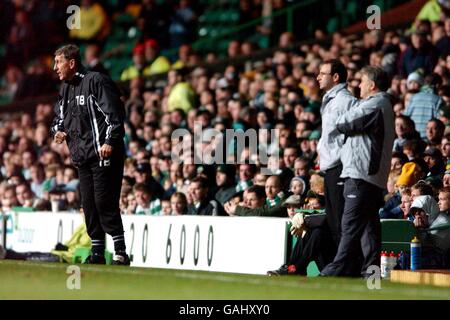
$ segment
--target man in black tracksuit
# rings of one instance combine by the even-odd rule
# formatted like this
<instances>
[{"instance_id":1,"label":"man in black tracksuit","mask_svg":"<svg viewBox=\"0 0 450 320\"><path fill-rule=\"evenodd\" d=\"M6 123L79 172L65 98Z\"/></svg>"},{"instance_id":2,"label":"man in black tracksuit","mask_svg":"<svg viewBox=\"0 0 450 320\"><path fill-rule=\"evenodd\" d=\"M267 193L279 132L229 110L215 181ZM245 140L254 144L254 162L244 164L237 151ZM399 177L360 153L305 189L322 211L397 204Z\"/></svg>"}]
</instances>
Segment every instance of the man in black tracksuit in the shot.
<instances>
[{"instance_id":1,"label":"man in black tracksuit","mask_svg":"<svg viewBox=\"0 0 450 320\"><path fill-rule=\"evenodd\" d=\"M55 142L60 143L67 142L73 163L78 167L83 208L88 233L92 240L92 255L88 258L87 263L104 264L105 234L110 234L114 241L115 253L112 264L123 264L128 265L130 262L126 252L123 227L119 207L119 199L123 174L124 158L124 123L125 111L117 88L113 82L108 76L95 72L88 72L83 69L78 47L74 45L66 45L55 52L55 68L60 80L64 81L60 89L59 100L55 107L56 115L51 129Z\"/></svg>"}]
</instances>

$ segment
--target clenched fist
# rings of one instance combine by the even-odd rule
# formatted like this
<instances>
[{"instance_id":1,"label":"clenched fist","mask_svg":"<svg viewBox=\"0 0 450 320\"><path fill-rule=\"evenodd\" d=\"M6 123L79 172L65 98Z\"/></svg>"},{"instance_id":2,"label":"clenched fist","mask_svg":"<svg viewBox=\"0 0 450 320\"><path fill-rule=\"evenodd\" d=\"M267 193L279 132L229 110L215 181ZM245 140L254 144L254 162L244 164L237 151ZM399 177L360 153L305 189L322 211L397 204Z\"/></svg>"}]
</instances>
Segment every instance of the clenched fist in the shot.
<instances>
[{"instance_id":1,"label":"clenched fist","mask_svg":"<svg viewBox=\"0 0 450 320\"><path fill-rule=\"evenodd\" d=\"M67 135L66 133L61 131L57 131L54 136L54 141L59 144L63 143L65 140Z\"/></svg>"}]
</instances>

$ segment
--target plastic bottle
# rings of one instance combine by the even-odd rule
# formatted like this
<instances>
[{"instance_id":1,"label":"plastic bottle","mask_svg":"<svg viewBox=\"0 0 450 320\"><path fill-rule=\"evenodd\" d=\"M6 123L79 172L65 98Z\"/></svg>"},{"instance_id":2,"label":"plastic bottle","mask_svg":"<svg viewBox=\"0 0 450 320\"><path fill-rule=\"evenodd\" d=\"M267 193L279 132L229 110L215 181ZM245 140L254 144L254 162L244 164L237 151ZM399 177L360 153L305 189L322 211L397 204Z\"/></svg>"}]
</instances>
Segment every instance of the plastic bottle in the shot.
<instances>
[{"instance_id":1,"label":"plastic bottle","mask_svg":"<svg viewBox=\"0 0 450 320\"><path fill-rule=\"evenodd\" d=\"M388 263L389 265L389 277L392 270L396 267L397 263L397 256L392 250L389 255Z\"/></svg>"},{"instance_id":2,"label":"plastic bottle","mask_svg":"<svg viewBox=\"0 0 450 320\"><path fill-rule=\"evenodd\" d=\"M412 272L421 268L421 244L418 238L414 237L411 242L410 247L411 245L411 249L410 268Z\"/></svg>"},{"instance_id":3,"label":"plastic bottle","mask_svg":"<svg viewBox=\"0 0 450 320\"><path fill-rule=\"evenodd\" d=\"M388 256L387 252L383 251L381 253L381 259L380 263L381 275L382 278L386 278L387 277L388 261Z\"/></svg>"}]
</instances>

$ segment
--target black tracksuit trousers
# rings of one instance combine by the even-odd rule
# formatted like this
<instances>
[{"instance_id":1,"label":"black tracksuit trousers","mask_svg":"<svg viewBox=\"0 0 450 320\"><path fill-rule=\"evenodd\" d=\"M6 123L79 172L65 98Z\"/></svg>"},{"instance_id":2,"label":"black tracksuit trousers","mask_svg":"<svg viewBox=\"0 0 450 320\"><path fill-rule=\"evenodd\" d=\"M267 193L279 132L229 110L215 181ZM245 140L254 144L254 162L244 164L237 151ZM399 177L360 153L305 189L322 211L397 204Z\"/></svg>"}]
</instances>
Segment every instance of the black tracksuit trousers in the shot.
<instances>
[{"instance_id":1,"label":"black tracksuit trousers","mask_svg":"<svg viewBox=\"0 0 450 320\"><path fill-rule=\"evenodd\" d=\"M327 265L332 262L335 255L337 247L334 242L328 229L328 226L313 228L307 231L304 237L299 237L293 249L289 263L296 266L296 273L302 275L307 275L307 267L311 261L315 261L319 270L321 270Z\"/></svg>"},{"instance_id":2,"label":"black tracksuit trousers","mask_svg":"<svg viewBox=\"0 0 450 320\"><path fill-rule=\"evenodd\" d=\"M345 200L343 195L344 191L344 185L345 179L339 177L343 167L341 163L340 165L325 171L324 183L325 185L325 209L328 226L337 248L339 244L341 233L341 223Z\"/></svg>"},{"instance_id":3,"label":"black tracksuit trousers","mask_svg":"<svg viewBox=\"0 0 450 320\"><path fill-rule=\"evenodd\" d=\"M327 265L321 273L326 276L354 276L355 266L361 251L363 256L362 268L360 270L361 276L366 276L368 267L372 265L380 266L381 232L381 226L378 211L382 203L382 189L361 179L354 179L350 178L345 181L344 191L345 203L341 227L342 233L336 256L331 264Z\"/></svg>"},{"instance_id":4,"label":"black tracksuit trousers","mask_svg":"<svg viewBox=\"0 0 450 320\"><path fill-rule=\"evenodd\" d=\"M80 184L82 203L87 228L87 232L91 239L100 240L105 239L105 233L112 236L123 235L124 231L120 213L119 202L123 175L124 161L124 151L123 146L119 147L114 147L113 153L109 159L102 161L94 161L83 164L78 168Z\"/></svg>"}]
</instances>

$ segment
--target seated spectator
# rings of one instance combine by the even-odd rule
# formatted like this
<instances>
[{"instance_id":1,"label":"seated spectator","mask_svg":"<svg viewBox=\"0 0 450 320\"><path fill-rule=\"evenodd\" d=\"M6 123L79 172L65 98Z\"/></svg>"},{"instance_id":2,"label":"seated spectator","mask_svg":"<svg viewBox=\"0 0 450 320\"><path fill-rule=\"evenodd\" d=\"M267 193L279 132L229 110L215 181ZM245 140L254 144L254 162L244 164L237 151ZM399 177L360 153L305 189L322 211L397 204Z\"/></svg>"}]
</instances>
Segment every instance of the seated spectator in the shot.
<instances>
[{"instance_id":1,"label":"seated spectator","mask_svg":"<svg viewBox=\"0 0 450 320\"><path fill-rule=\"evenodd\" d=\"M161 202L161 215L170 215L171 213L171 206L170 199L162 199Z\"/></svg>"},{"instance_id":2,"label":"seated spectator","mask_svg":"<svg viewBox=\"0 0 450 320\"><path fill-rule=\"evenodd\" d=\"M136 167L134 174L135 182L136 184L141 183L146 184L149 189L150 190L151 190L154 197L159 199L163 198L164 190L160 184L156 181L152 175L152 172L151 167L148 162L142 162L144 163L139 163Z\"/></svg>"},{"instance_id":3,"label":"seated spectator","mask_svg":"<svg viewBox=\"0 0 450 320\"><path fill-rule=\"evenodd\" d=\"M186 197L183 193L177 192L176 192L171 196L170 200L171 210L171 215L183 215L187 214L187 209L188 205Z\"/></svg>"},{"instance_id":4,"label":"seated spectator","mask_svg":"<svg viewBox=\"0 0 450 320\"><path fill-rule=\"evenodd\" d=\"M434 203L431 203L432 198L428 196L419 196L413 202L410 211L410 216L414 219L413 222L418 231L418 233L422 247L421 258L421 267L427 269L435 269L450 268L450 228L441 229L438 227L450 224L450 217L444 213L433 213L434 207ZM441 192L443 193L442 197L447 197L448 190ZM431 231L426 230L431 228ZM434 219L431 218L435 215Z\"/></svg>"},{"instance_id":5,"label":"seated spectator","mask_svg":"<svg viewBox=\"0 0 450 320\"><path fill-rule=\"evenodd\" d=\"M145 63L146 67L144 68L143 75L146 76L150 76L156 74L164 73L170 71L170 63L168 59L162 55L160 55L160 51L159 44L153 39L149 39L144 42Z\"/></svg>"},{"instance_id":6,"label":"seated spectator","mask_svg":"<svg viewBox=\"0 0 450 320\"><path fill-rule=\"evenodd\" d=\"M309 190L306 195L306 197L304 203L304 209L311 210L317 210L322 211L325 207L325 197L322 195L318 194L311 190Z\"/></svg>"},{"instance_id":7,"label":"seated spectator","mask_svg":"<svg viewBox=\"0 0 450 320\"><path fill-rule=\"evenodd\" d=\"M159 198L152 197L152 190L146 184L142 183L137 183L133 188L133 192L135 196L137 205L136 209L135 214L142 215L161 215L161 202Z\"/></svg>"},{"instance_id":8,"label":"seated spectator","mask_svg":"<svg viewBox=\"0 0 450 320\"><path fill-rule=\"evenodd\" d=\"M257 185L255 185L251 187L244 191L244 206L250 209L254 209L262 207L265 203L266 199L266 195L264 187Z\"/></svg>"},{"instance_id":9,"label":"seated spectator","mask_svg":"<svg viewBox=\"0 0 450 320\"><path fill-rule=\"evenodd\" d=\"M443 122L438 119L434 118L432 118L427 122L426 129L426 142L429 147L433 147L440 148L441 142L444 135L445 126Z\"/></svg>"},{"instance_id":10,"label":"seated spectator","mask_svg":"<svg viewBox=\"0 0 450 320\"><path fill-rule=\"evenodd\" d=\"M6 185L6 183L1 194L0 202L1 204L1 208L2 212L6 212L10 211L14 207L16 207L19 203L17 199L15 188L15 186L11 185Z\"/></svg>"},{"instance_id":11,"label":"seated spectator","mask_svg":"<svg viewBox=\"0 0 450 320\"><path fill-rule=\"evenodd\" d=\"M408 219L409 211L411 207L412 202L411 195L411 189L409 188L404 188L401 192L401 202L400 207L402 211L402 215L401 219Z\"/></svg>"},{"instance_id":12,"label":"seated spectator","mask_svg":"<svg viewBox=\"0 0 450 320\"><path fill-rule=\"evenodd\" d=\"M393 145L393 151L398 152L403 152L403 147L407 140L420 140L420 135L415 129L415 125L411 118L404 115L402 115L395 118L395 128L396 138Z\"/></svg>"},{"instance_id":13,"label":"seated spectator","mask_svg":"<svg viewBox=\"0 0 450 320\"><path fill-rule=\"evenodd\" d=\"M38 200L33 193L28 183L26 182L22 182L16 186L16 194L18 202L18 205L23 208L34 208L34 207Z\"/></svg>"},{"instance_id":14,"label":"seated spectator","mask_svg":"<svg viewBox=\"0 0 450 320\"><path fill-rule=\"evenodd\" d=\"M236 192L238 192L243 191L253 185L253 179L256 173L257 169L256 165L252 164L240 164L238 167L239 172L238 183L237 181Z\"/></svg>"},{"instance_id":15,"label":"seated spectator","mask_svg":"<svg viewBox=\"0 0 450 320\"><path fill-rule=\"evenodd\" d=\"M98 72L108 75L108 72L100 60L101 60L100 53L100 47L96 44L91 44L86 47L84 58L85 58L85 64L87 68L87 70L91 71Z\"/></svg>"},{"instance_id":16,"label":"seated spectator","mask_svg":"<svg viewBox=\"0 0 450 320\"><path fill-rule=\"evenodd\" d=\"M215 199L223 206L227 200L231 195L235 193L236 188L235 177L236 171L236 167L233 165L222 164L217 167L216 172L216 183L218 188L215 194Z\"/></svg>"},{"instance_id":17,"label":"seated spectator","mask_svg":"<svg viewBox=\"0 0 450 320\"><path fill-rule=\"evenodd\" d=\"M297 195L302 196L303 194L306 190L306 184L304 180L301 178L299 177L295 177L291 179L289 191L294 194Z\"/></svg>"},{"instance_id":18,"label":"seated spectator","mask_svg":"<svg viewBox=\"0 0 450 320\"><path fill-rule=\"evenodd\" d=\"M404 153L400 152L394 152L392 153L391 166L391 171L396 170L401 170L404 164L405 164L408 162L408 158Z\"/></svg>"},{"instance_id":19,"label":"seated spectator","mask_svg":"<svg viewBox=\"0 0 450 320\"><path fill-rule=\"evenodd\" d=\"M186 80L186 70L182 69L177 70L172 70L168 73L168 77L175 77L175 82L169 93L167 103L167 109L170 113L176 109L180 109L187 113L192 109L196 107L196 94L190 83Z\"/></svg>"},{"instance_id":20,"label":"seated spectator","mask_svg":"<svg viewBox=\"0 0 450 320\"><path fill-rule=\"evenodd\" d=\"M434 147L429 147L431 148L427 148L424 152L424 159L428 167L429 171L427 175L427 179L429 177L436 177L441 178L443 174L445 171L445 164L440 150Z\"/></svg>"},{"instance_id":21,"label":"seated spectator","mask_svg":"<svg viewBox=\"0 0 450 320\"><path fill-rule=\"evenodd\" d=\"M189 192L192 198L192 203L188 205L188 214L193 215L202 215L217 216L222 214L222 208L220 204L215 200L209 198L208 193L209 189L208 184L208 180L203 177L196 177L191 181L189 186L190 192Z\"/></svg>"},{"instance_id":22,"label":"seated spectator","mask_svg":"<svg viewBox=\"0 0 450 320\"><path fill-rule=\"evenodd\" d=\"M132 55L132 64L122 71L120 78L121 81L127 81L143 76L144 72L145 64L145 49L143 45L142 44L138 44L133 50Z\"/></svg>"},{"instance_id":23,"label":"seated spectator","mask_svg":"<svg viewBox=\"0 0 450 320\"><path fill-rule=\"evenodd\" d=\"M270 208L280 205L283 200L285 196L283 191L282 190L281 181L279 177L277 176L272 176L267 179L265 187L266 197L267 195L266 201L266 205Z\"/></svg>"},{"instance_id":24,"label":"seated spectator","mask_svg":"<svg viewBox=\"0 0 450 320\"><path fill-rule=\"evenodd\" d=\"M412 96L411 100L407 106L405 113L405 115L410 117L414 121L416 129L422 138L426 138L426 127L429 120L438 116L438 110L444 106L442 98L437 95L437 91L442 84L442 80L440 76L436 74L430 74L425 77L425 83L420 92Z\"/></svg>"},{"instance_id":25,"label":"seated spectator","mask_svg":"<svg viewBox=\"0 0 450 320\"><path fill-rule=\"evenodd\" d=\"M439 200L438 204L439 206L440 214L445 214L448 216L450 216L450 188L448 187L443 187L439 192Z\"/></svg>"},{"instance_id":26,"label":"seated spectator","mask_svg":"<svg viewBox=\"0 0 450 320\"><path fill-rule=\"evenodd\" d=\"M298 195L290 195L282 205L287 207L288 214L291 218L293 227L291 229L297 237L296 242L292 250L290 258L287 264L282 265L279 269L267 272L268 276L290 275L288 274L306 275L308 264L314 260L319 270L322 270L326 265L332 261L336 252L336 247L326 224L325 215L313 215L306 216L302 213L296 213L301 208L302 202Z\"/></svg>"}]
</instances>

